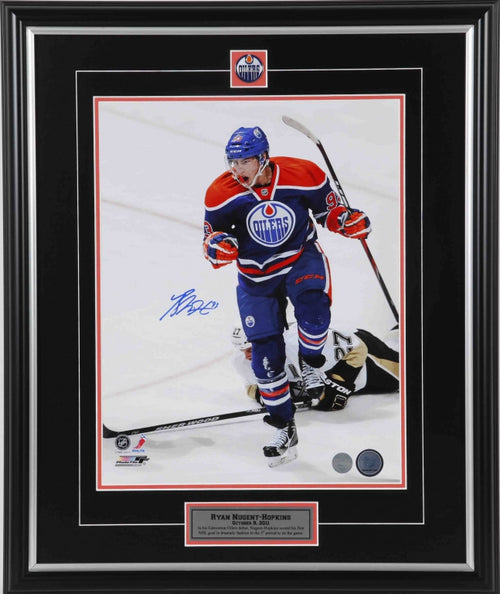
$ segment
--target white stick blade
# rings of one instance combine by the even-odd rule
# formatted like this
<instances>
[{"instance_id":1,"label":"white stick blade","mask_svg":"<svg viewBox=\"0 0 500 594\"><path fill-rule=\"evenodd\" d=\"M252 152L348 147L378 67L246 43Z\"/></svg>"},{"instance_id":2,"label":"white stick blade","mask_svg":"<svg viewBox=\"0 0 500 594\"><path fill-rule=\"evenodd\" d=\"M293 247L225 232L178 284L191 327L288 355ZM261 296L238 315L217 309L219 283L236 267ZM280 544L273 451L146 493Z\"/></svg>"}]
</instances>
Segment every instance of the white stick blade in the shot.
<instances>
[{"instance_id":1,"label":"white stick blade","mask_svg":"<svg viewBox=\"0 0 500 594\"><path fill-rule=\"evenodd\" d=\"M320 142L318 138L307 128L302 124L296 120L288 116L282 115L282 120L285 124L295 129L304 134L314 142L314 143L319 144Z\"/></svg>"}]
</instances>

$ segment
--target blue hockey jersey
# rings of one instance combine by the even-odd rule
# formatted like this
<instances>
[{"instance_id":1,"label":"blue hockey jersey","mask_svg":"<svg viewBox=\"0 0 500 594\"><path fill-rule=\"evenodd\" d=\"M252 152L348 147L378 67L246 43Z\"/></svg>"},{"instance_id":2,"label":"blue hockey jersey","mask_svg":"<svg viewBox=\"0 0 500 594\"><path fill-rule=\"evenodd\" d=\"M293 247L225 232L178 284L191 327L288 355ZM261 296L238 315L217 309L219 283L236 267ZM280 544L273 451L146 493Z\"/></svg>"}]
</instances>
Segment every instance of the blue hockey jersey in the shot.
<instances>
[{"instance_id":1,"label":"blue hockey jersey","mask_svg":"<svg viewBox=\"0 0 500 594\"><path fill-rule=\"evenodd\" d=\"M338 204L339 198L332 189L324 171L311 161L288 157L273 157L273 173L271 183L266 186L247 189L236 181L230 172L223 173L208 188L205 199L205 236L216 231L225 232L237 238L239 252L237 263L239 274L245 284L264 283L287 274L309 244L317 239L316 227L311 214L318 223L323 225L329 210Z\"/></svg>"}]
</instances>

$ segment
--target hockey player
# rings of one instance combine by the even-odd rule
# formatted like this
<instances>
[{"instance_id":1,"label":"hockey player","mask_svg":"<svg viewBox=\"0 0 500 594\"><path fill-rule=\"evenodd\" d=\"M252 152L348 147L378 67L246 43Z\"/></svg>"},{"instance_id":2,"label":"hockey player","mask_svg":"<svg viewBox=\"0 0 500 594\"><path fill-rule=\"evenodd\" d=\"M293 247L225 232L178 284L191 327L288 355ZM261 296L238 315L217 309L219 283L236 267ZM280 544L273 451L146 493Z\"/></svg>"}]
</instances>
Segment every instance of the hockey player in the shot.
<instances>
[{"instance_id":1,"label":"hockey player","mask_svg":"<svg viewBox=\"0 0 500 594\"><path fill-rule=\"evenodd\" d=\"M341 410L346 406L348 399L352 394L389 393L399 390L399 331L396 327L382 340L368 331L361 329L329 329L328 338L323 351L326 360L321 369L301 375L297 352L297 328L295 323L284 333L286 353L285 367L293 401L310 401L313 409L324 411ZM242 328L235 327L232 334L232 343L235 348L233 360L234 367L242 378L248 396L263 405L256 379L251 367L252 353L252 345L248 341ZM328 370L334 382L325 384L320 377Z\"/></svg>"},{"instance_id":2,"label":"hockey player","mask_svg":"<svg viewBox=\"0 0 500 594\"><path fill-rule=\"evenodd\" d=\"M263 401L269 413L264 420L277 430L274 439L263 448L270 467L295 459L298 439L285 364L285 347L283 335L285 325L283 302L290 298L298 325L298 335L301 369L322 367L324 360L322 352L327 337L330 320L331 293L329 264L318 243L315 221L332 231L351 238L364 239L370 231L370 221L363 212L346 208L332 189L326 174L313 162L289 157L270 157L267 137L260 127L241 127L231 135L225 149L227 171L215 179L207 190L205 198L204 254L215 269L236 261L238 272L237 300L242 324L253 351L252 366Z\"/></svg>"}]
</instances>

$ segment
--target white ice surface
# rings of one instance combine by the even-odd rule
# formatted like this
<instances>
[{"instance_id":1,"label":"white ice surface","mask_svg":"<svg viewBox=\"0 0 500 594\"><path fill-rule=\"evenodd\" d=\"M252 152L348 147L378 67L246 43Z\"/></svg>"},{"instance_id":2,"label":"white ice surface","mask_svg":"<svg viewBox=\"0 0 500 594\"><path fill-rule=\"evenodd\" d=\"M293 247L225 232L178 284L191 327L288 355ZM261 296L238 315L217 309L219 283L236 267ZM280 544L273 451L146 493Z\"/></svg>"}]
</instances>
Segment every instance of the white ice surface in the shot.
<instances>
[{"instance_id":1,"label":"white ice surface","mask_svg":"<svg viewBox=\"0 0 500 594\"><path fill-rule=\"evenodd\" d=\"M100 103L98 139L99 146L101 359L101 385L97 405L105 424L115 430L139 427L246 409L253 406L230 363L231 331L238 318L235 294L236 270L234 265L214 271L202 256L203 201L206 188L224 168L223 151L228 136L240 125L261 125L270 139L271 155L287 155L311 159L327 170L320 153L309 139L281 123L282 114L291 115L312 129L323 142L352 207L367 211L373 226L368 243L396 307L400 309L400 102L394 99L367 98L343 100L193 101L117 101ZM272 487L401 487L404 483L403 408L399 394L352 396L345 411L329 413L310 411L298 413L299 456L296 461L273 470L267 467L261 448L274 433L258 415L234 421L147 435L145 449L150 461L142 468L116 467L117 450L113 439L103 440L98 484L105 488L157 488ZM363 327L383 337L396 323L361 244L319 228L320 242L330 261L333 285L332 324ZM349 453L353 459L365 448L376 448L384 458L383 472L373 478L364 477L354 468L343 475L332 469L332 457L339 452ZM208 315L182 313L159 320L172 304L171 297L193 288L199 299L220 304Z\"/></svg>"}]
</instances>

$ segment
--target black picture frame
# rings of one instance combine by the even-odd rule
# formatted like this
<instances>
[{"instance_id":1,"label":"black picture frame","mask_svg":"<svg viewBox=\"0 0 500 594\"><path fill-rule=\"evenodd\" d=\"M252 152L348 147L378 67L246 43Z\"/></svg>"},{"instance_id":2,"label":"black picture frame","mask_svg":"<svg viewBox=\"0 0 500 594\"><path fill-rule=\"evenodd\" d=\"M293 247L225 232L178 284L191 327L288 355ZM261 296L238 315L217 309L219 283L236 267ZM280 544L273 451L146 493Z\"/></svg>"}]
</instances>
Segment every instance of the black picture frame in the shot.
<instances>
[{"instance_id":1,"label":"black picture frame","mask_svg":"<svg viewBox=\"0 0 500 594\"><path fill-rule=\"evenodd\" d=\"M403 2L354 0L321 2L1 2L2 36L5 327L4 592L281 592L499 592L498 393L498 262L500 1ZM165 94L165 80L141 75L167 68L180 72L175 92L202 96L224 88L226 94L292 94L310 85L313 93L332 93L330 78L310 73L337 70L336 92L406 92L409 101L406 155L418 172L405 179L410 192L418 187L417 198L407 205L407 269L422 273L405 277L408 314L406 318L408 397L422 429L422 443L409 444L410 477L405 493L278 491L225 493L201 491L99 493L95 488L95 359L86 355L95 343L93 289L93 181L80 175L93 144L89 99L97 94L117 96L141 85L145 96ZM187 547L184 532L189 519L182 515L187 502L319 502L319 546ZM229 50L236 46L269 47L269 88L245 90L229 86ZM345 511L350 522L322 522L334 506ZM418 519L395 520L389 513L413 509L419 500ZM161 521L167 508L176 520L170 524ZM381 520L370 522L372 508ZM358 71L355 79L339 72ZM78 71L89 74L78 82Z\"/></svg>"}]
</instances>

